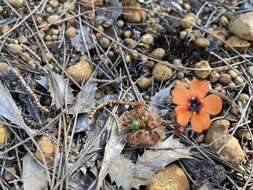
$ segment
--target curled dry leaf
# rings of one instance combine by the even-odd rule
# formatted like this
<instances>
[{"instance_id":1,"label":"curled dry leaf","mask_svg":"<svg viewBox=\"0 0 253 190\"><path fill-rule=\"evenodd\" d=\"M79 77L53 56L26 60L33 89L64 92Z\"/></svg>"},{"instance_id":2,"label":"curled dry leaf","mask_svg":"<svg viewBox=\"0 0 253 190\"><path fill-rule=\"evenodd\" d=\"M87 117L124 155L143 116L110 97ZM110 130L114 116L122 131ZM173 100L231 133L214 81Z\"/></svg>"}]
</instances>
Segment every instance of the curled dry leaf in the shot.
<instances>
[{"instance_id":1,"label":"curled dry leaf","mask_svg":"<svg viewBox=\"0 0 253 190\"><path fill-rule=\"evenodd\" d=\"M72 93L72 89L69 86L69 80L64 78L63 76L58 74L54 72L50 72L49 75L48 82L49 80L49 88L50 94L52 98L52 105L55 105L57 109L60 109L65 103L67 104L71 104L73 101L74 97Z\"/></svg>"},{"instance_id":2,"label":"curled dry leaf","mask_svg":"<svg viewBox=\"0 0 253 190\"><path fill-rule=\"evenodd\" d=\"M24 190L36 190L43 189L47 188L48 182L48 178L47 174L46 169L41 166L35 161L31 155L26 155L24 159L23 160L23 175L22 177L24 185Z\"/></svg>"},{"instance_id":3,"label":"curled dry leaf","mask_svg":"<svg viewBox=\"0 0 253 190\"><path fill-rule=\"evenodd\" d=\"M117 157L112 163L109 170L109 174L112 180L116 182L118 186L120 186L127 190L131 189L133 187L139 190L139 186L149 184L152 177L155 173L171 163L177 160L184 158L191 158L190 148L186 147L181 143L180 143L178 139L174 139L172 135L168 139L155 145L153 150L145 151L143 155L138 158L136 164L133 163L129 160L123 157L122 155ZM125 172L119 172L123 170Z\"/></svg>"}]
</instances>

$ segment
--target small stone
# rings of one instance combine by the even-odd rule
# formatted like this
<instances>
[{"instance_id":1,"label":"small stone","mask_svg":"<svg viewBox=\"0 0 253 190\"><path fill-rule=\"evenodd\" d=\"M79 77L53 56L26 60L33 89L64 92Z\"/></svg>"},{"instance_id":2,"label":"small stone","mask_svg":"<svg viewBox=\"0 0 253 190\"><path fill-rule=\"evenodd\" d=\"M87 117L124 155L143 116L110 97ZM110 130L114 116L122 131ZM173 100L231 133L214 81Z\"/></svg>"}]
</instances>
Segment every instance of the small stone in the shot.
<instances>
[{"instance_id":1,"label":"small stone","mask_svg":"<svg viewBox=\"0 0 253 190\"><path fill-rule=\"evenodd\" d=\"M124 31L123 36L126 38L130 38L132 33L131 32L130 30L126 30L128 31Z\"/></svg>"},{"instance_id":2,"label":"small stone","mask_svg":"<svg viewBox=\"0 0 253 190\"><path fill-rule=\"evenodd\" d=\"M229 23L229 31L236 35L237 36L241 38L246 40L253 41L253 12L247 12L249 13L244 13L242 14L237 18L233 20Z\"/></svg>"},{"instance_id":3,"label":"small stone","mask_svg":"<svg viewBox=\"0 0 253 190\"><path fill-rule=\"evenodd\" d=\"M73 26L69 26L66 31L65 33L66 37L70 38L74 38L72 37L76 36L77 31L76 27Z\"/></svg>"},{"instance_id":4,"label":"small stone","mask_svg":"<svg viewBox=\"0 0 253 190\"><path fill-rule=\"evenodd\" d=\"M124 15L129 22L138 23L139 23L143 20L144 20L146 16L146 12L144 10L143 11L141 5L139 3L135 3L131 5L123 5Z\"/></svg>"},{"instance_id":5,"label":"small stone","mask_svg":"<svg viewBox=\"0 0 253 190\"><path fill-rule=\"evenodd\" d=\"M39 138L38 145L40 149L40 152L38 148L35 154L37 159L41 161L43 161L43 157L44 157L46 161L50 164L52 164L54 160L55 154L55 149L56 149L55 145L50 138L46 136L42 136L40 139Z\"/></svg>"},{"instance_id":6,"label":"small stone","mask_svg":"<svg viewBox=\"0 0 253 190\"><path fill-rule=\"evenodd\" d=\"M23 50L22 46L21 46L17 44L11 43L7 45L7 49L14 54L20 54L24 51Z\"/></svg>"},{"instance_id":7,"label":"small stone","mask_svg":"<svg viewBox=\"0 0 253 190\"><path fill-rule=\"evenodd\" d=\"M237 139L233 136L228 133L228 128L222 125L214 124L212 124L212 125L208 130L206 135L205 142L210 145L211 150L216 153L221 149L222 150L218 153L222 158L236 166L238 166L245 158L244 152L243 151Z\"/></svg>"},{"instance_id":8,"label":"small stone","mask_svg":"<svg viewBox=\"0 0 253 190\"><path fill-rule=\"evenodd\" d=\"M241 93L238 98L238 100L244 102L248 102L250 98L248 94L244 93Z\"/></svg>"},{"instance_id":9,"label":"small stone","mask_svg":"<svg viewBox=\"0 0 253 190\"><path fill-rule=\"evenodd\" d=\"M60 16L56 15L52 15L47 18L47 22L50 24L55 24L60 21Z\"/></svg>"},{"instance_id":10,"label":"small stone","mask_svg":"<svg viewBox=\"0 0 253 190\"><path fill-rule=\"evenodd\" d=\"M247 41L243 39L236 36L232 36L226 40L226 43L230 46L234 48L240 52L243 53L251 46L250 42Z\"/></svg>"},{"instance_id":11,"label":"small stone","mask_svg":"<svg viewBox=\"0 0 253 190\"><path fill-rule=\"evenodd\" d=\"M4 10L3 6L0 6L0 15Z\"/></svg>"},{"instance_id":12,"label":"small stone","mask_svg":"<svg viewBox=\"0 0 253 190\"><path fill-rule=\"evenodd\" d=\"M195 45L199 48L207 48L209 45L210 44L209 39L202 37L200 37L195 40Z\"/></svg>"},{"instance_id":13,"label":"small stone","mask_svg":"<svg viewBox=\"0 0 253 190\"><path fill-rule=\"evenodd\" d=\"M70 1L66 1L68 2L64 2L64 9L67 10L74 11L75 7L75 3L74 3ZM69 21L69 20L68 19L68 21Z\"/></svg>"},{"instance_id":14,"label":"small stone","mask_svg":"<svg viewBox=\"0 0 253 190\"><path fill-rule=\"evenodd\" d=\"M141 42L148 45L152 45L154 43L154 39L153 35L149 34L146 34L141 37Z\"/></svg>"},{"instance_id":15,"label":"small stone","mask_svg":"<svg viewBox=\"0 0 253 190\"><path fill-rule=\"evenodd\" d=\"M165 81L172 77L172 69L166 65L158 63L158 65L157 63L153 69L153 72L152 73L154 77L155 80L160 81Z\"/></svg>"},{"instance_id":16,"label":"small stone","mask_svg":"<svg viewBox=\"0 0 253 190\"><path fill-rule=\"evenodd\" d=\"M228 120L224 119L221 119L214 121L212 125L215 126L219 126L217 127L222 126L223 126L227 129L229 129L230 125L230 122Z\"/></svg>"},{"instance_id":17,"label":"small stone","mask_svg":"<svg viewBox=\"0 0 253 190\"><path fill-rule=\"evenodd\" d=\"M194 25L196 21L196 15L192 13L190 13L188 14L182 18L181 23L180 21L180 26L184 29L188 28Z\"/></svg>"},{"instance_id":18,"label":"small stone","mask_svg":"<svg viewBox=\"0 0 253 190\"><path fill-rule=\"evenodd\" d=\"M223 43L226 39L225 33L224 32L219 30L216 30L211 32L213 36L210 37L213 38L219 43L219 45L223 44Z\"/></svg>"},{"instance_id":19,"label":"small stone","mask_svg":"<svg viewBox=\"0 0 253 190\"><path fill-rule=\"evenodd\" d=\"M241 113L240 112L238 108L233 105L231 109L231 113L235 116L239 117Z\"/></svg>"},{"instance_id":20,"label":"small stone","mask_svg":"<svg viewBox=\"0 0 253 190\"><path fill-rule=\"evenodd\" d=\"M0 123L0 145L4 144L10 137L10 134L6 126L2 123Z\"/></svg>"},{"instance_id":21,"label":"small stone","mask_svg":"<svg viewBox=\"0 0 253 190\"><path fill-rule=\"evenodd\" d=\"M143 90L148 88L151 84L151 80L147 77L142 77L142 78L138 80L137 84L142 90L143 88Z\"/></svg>"},{"instance_id":22,"label":"small stone","mask_svg":"<svg viewBox=\"0 0 253 190\"><path fill-rule=\"evenodd\" d=\"M232 80L231 76L228 74L225 73L221 74L219 79L219 83L223 85L229 85L229 84Z\"/></svg>"},{"instance_id":23,"label":"small stone","mask_svg":"<svg viewBox=\"0 0 253 190\"><path fill-rule=\"evenodd\" d=\"M190 190L190 186L186 175L183 170L175 164L171 164L164 169L155 174L152 178L149 186L147 186L147 190Z\"/></svg>"},{"instance_id":24,"label":"small stone","mask_svg":"<svg viewBox=\"0 0 253 190\"><path fill-rule=\"evenodd\" d=\"M0 61L0 72L2 72L7 68L7 64L3 62Z\"/></svg>"},{"instance_id":25,"label":"small stone","mask_svg":"<svg viewBox=\"0 0 253 190\"><path fill-rule=\"evenodd\" d=\"M16 179L15 175L17 175L17 171L15 166L9 166L11 167L6 167L8 168L4 170L4 179L8 182Z\"/></svg>"},{"instance_id":26,"label":"small stone","mask_svg":"<svg viewBox=\"0 0 253 190\"><path fill-rule=\"evenodd\" d=\"M162 48L156 48L156 49L152 51L151 56L157 59L163 60L162 59L164 58L165 54L165 50Z\"/></svg>"},{"instance_id":27,"label":"small stone","mask_svg":"<svg viewBox=\"0 0 253 190\"><path fill-rule=\"evenodd\" d=\"M247 69L251 76L253 76L253 66L248 66L248 68Z\"/></svg>"},{"instance_id":28,"label":"small stone","mask_svg":"<svg viewBox=\"0 0 253 190\"><path fill-rule=\"evenodd\" d=\"M211 68L208 62L203 60L195 64L194 68L199 69L203 69L201 70L196 70L194 71L197 77L201 79L205 79L209 76L211 72Z\"/></svg>"},{"instance_id":29,"label":"small stone","mask_svg":"<svg viewBox=\"0 0 253 190\"><path fill-rule=\"evenodd\" d=\"M2 34L8 33L11 29L10 25L5 25L1 27L0 28L1 35Z\"/></svg>"},{"instance_id":30,"label":"small stone","mask_svg":"<svg viewBox=\"0 0 253 190\"><path fill-rule=\"evenodd\" d=\"M242 78L243 77L238 76L234 79L234 81L236 85L239 85L245 82L244 81Z\"/></svg>"},{"instance_id":31,"label":"small stone","mask_svg":"<svg viewBox=\"0 0 253 190\"><path fill-rule=\"evenodd\" d=\"M59 1L57 0L50 0L49 3L53 8L57 8L59 5Z\"/></svg>"},{"instance_id":32,"label":"small stone","mask_svg":"<svg viewBox=\"0 0 253 190\"><path fill-rule=\"evenodd\" d=\"M122 20L118 20L117 22L117 26L120 28L122 28L124 25L124 21Z\"/></svg>"},{"instance_id":33,"label":"small stone","mask_svg":"<svg viewBox=\"0 0 253 190\"><path fill-rule=\"evenodd\" d=\"M87 5L92 6L93 4L97 6L103 5L104 4L104 0L81 0L81 2Z\"/></svg>"},{"instance_id":34,"label":"small stone","mask_svg":"<svg viewBox=\"0 0 253 190\"><path fill-rule=\"evenodd\" d=\"M238 75L238 73L234 70L229 70L228 73L233 79L237 77Z\"/></svg>"},{"instance_id":35,"label":"small stone","mask_svg":"<svg viewBox=\"0 0 253 190\"><path fill-rule=\"evenodd\" d=\"M179 37L181 40L185 39L188 33L186 32L188 31L183 30L185 31L181 31L179 34Z\"/></svg>"},{"instance_id":36,"label":"small stone","mask_svg":"<svg viewBox=\"0 0 253 190\"><path fill-rule=\"evenodd\" d=\"M237 136L241 139L244 139L249 141L252 140L251 136L252 136L250 131L246 128L243 128L236 131Z\"/></svg>"},{"instance_id":37,"label":"small stone","mask_svg":"<svg viewBox=\"0 0 253 190\"><path fill-rule=\"evenodd\" d=\"M211 83L215 83L218 82L219 78L220 78L220 74L216 71L212 71L209 77L209 79Z\"/></svg>"},{"instance_id":38,"label":"small stone","mask_svg":"<svg viewBox=\"0 0 253 190\"><path fill-rule=\"evenodd\" d=\"M102 48L108 48L110 45L110 40L108 38L104 37L102 37L99 41L100 44Z\"/></svg>"},{"instance_id":39,"label":"small stone","mask_svg":"<svg viewBox=\"0 0 253 190\"><path fill-rule=\"evenodd\" d=\"M84 56L82 58L81 56L79 63L75 64L76 65L71 65L67 70L67 72L75 81L81 85L83 81L85 82L90 76L92 73L92 66L87 60Z\"/></svg>"},{"instance_id":40,"label":"small stone","mask_svg":"<svg viewBox=\"0 0 253 190\"><path fill-rule=\"evenodd\" d=\"M131 58L137 60L135 59L139 59L140 55L139 57L139 54L137 50L131 50L130 55Z\"/></svg>"},{"instance_id":41,"label":"small stone","mask_svg":"<svg viewBox=\"0 0 253 190\"><path fill-rule=\"evenodd\" d=\"M19 8L24 4L24 0L8 0L8 1L13 7L18 8Z\"/></svg>"}]
</instances>

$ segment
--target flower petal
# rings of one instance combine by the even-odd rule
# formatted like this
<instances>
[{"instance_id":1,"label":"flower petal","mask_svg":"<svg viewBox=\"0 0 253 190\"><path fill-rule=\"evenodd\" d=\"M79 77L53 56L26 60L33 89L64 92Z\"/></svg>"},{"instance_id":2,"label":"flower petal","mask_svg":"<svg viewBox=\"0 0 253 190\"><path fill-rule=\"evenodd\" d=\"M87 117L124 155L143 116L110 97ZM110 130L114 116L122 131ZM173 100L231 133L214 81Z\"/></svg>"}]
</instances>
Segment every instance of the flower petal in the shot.
<instances>
[{"instance_id":1,"label":"flower petal","mask_svg":"<svg viewBox=\"0 0 253 190\"><path fill-rule=\"evenodd\" d=\"M198 113L194 113L191 120L192 128L193 131L199 133L203 132L204 130L208 129L211 123L211 121L209 115L203 110Z\"/></svg>"},{"instance_id":2,"label":"flower petal","mask_svg":"<svg viewBox=\"0 0 253 190\"><path fill-rule=\"evenodd\" d=\"M192 81L191 79L190 86L191 95L194 96L198 97L200 99L204 98L208 92L208 83L206 81L202 81L195 79L193 79Z\"/></svg>"},{"instance_id":3,"label":"flower petal","mask_svg":"<svg viewBox=\"0 0 253 190\"><path fill-rule=\"evenodd\" d=\"M183 126L187 125L192 115L192 112L188 110L187 106L184 106L180 105L182 106L177 106L175 110L176 114L177 123Z\"/></svg>"},{"instance_id":4,"label":"flower petal","mask_svg":"<svg viewBox=\"0 0 253 190\"><path fill-rule=\"evenodd\" d=\"M222 108L222 100L219 96L212 94L208 95L208 96L204 98L203 103L203 108L208 114L215 115L219 113L220 113L220 112Z\"/></svg>"},{"instance_id":5,"label":"flower petal","mask_svg":"<svg viewBox=\"0 0 253 190\"><path fill-rule=\"evenodd\" d=\"M185 86L181 85L176 85L172 92L172 101L174 104L181 105L187 105L188 103L189 98L190 100L190 92Z\"/></svg>"}]
</instances>

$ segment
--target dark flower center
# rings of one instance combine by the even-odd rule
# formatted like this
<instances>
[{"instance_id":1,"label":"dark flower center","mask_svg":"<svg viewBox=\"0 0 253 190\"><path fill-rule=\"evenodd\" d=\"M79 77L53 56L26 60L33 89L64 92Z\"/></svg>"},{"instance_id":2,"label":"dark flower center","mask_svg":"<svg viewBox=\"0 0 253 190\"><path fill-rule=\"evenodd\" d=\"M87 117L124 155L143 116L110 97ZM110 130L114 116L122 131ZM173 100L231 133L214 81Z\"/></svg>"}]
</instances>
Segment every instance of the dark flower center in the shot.
<instances>
[{"instance_id":1,"label":"dark flower center","mask_svg":"<svg viewBox=\"0 0 253 190\"><path fill-rule=\"evenodd\" d=\"M190 101L189 102L188 106L190 111L194 112L198 112L197 113L201 110L202 106L202 104L198 98L196 97L192 97Z\"/></svg>"}]
</instances>

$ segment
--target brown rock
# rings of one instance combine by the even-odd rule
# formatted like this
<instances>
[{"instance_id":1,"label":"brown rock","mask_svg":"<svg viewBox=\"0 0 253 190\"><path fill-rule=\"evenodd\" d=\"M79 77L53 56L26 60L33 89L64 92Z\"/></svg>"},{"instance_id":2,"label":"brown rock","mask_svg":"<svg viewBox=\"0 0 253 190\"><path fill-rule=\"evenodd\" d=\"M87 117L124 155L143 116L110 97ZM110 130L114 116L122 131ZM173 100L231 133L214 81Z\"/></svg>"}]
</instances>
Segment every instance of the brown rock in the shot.
<instances>
[{"instance_id":1,"label":"brown rock","mask_svg":"<svg viewBox=\"0 0 253 190\"><path fill-rule=\"evenodd\" d=\"M195 64L194 68L198 69L202 69L200 70L196 70L194 71L197 77L201 79L205 79L209 76L211 72L211 68L208 62L203 60Z\"/></svg>"},{"instance_id":2,"label":"brown rock","mask_svg":"<svg viewBox=\"0 0 253 190\"><path fill-rule=\"evenodd\" d=\"M5 168L4 175L4 179L9 182L10 181L15 180L16 179L15 175L17 175L17 172L15 166L12 166L8 167L6 170Z\"/></svg>"},{"instance_id":3,"label":"brown rock","mask_svg":"<svg viewBox=\"0 0 253 190\"><path fill-rule=\"evenodd\" d=\"M4 144L6 141L7 140L10 138L10 134L6 126L2 123L0 123L0 145Z\"/></svg>"},{"instance_id":4,"label":"brown rock","mask_svg":"<svg viewBox=\"0 0 253 190\"><path fill-rule=\"evenodd\" d=\"M56 15L52 15L47 18L47 22L50 24L55 24L60 21L60 16Z\"/></svg>"},{"instance_id":5,"label":"brown rock","mask_svg":"<svg viewBox=\"0 0 253 190\"><path fill-rule=\"evenodd\" d=\"M142 9L141 5L138 3L133 3L135 4L127 5L123 5L124 15L128 21L135 23L138 23L142 21L146 16L146 12L143 10Z\"/></svg>"},{"instance_id":6,"label":"brown rock","mask_svg":"<svg viewBox=\"0 0 253 190\"><path fill-rule=\"evenodd\" d=\"M210 44L209 39L202 37L200 37L195 40L195 45L199 48L207 48L209 45Z\"/></svg>"},{"instance_id":7,"label":"brown rock","mask_svg":"<svg viewBox=\"0 0 253 190\"><path fill-rule=\"evenodd\" d=\"M220 76L220 74L216 71L212 71L209 77L209 79L211 83L215 83L219 80Z\"/></svg>"},{"instance_id":8,"label":"brown rock","mask_svg":"<svg viewBox=\"0 0 253 190\"><path fill-rule=\"evenodd\" d=\"M104 0L81 0L81 2L87 5L92 6L93 4L97 6L102 5L104 4Z\"/></svg>"},{"instance_id":9,"label":"brown rock","mask_svg":"<svg viewBox=\"0 0 253 190\"><path fill-rule=\"evenodd\" d=\"M38 144L38 145L40 149L40 151L38 149L36 152L36 158L41 161L43 161L43 155L45 159L49 164L52 164L54 160L55 153L55 149L56 149L55 145L50 138L46 136L43 136L39 139ZM39 152L41 151L41 153Z\"/></svg>"},{"instance_id":10,"label":"brown rock","mask_svg":"<svg viewBox=\"0 0 253 190\"><path fill-rule=\"evenodd\" d=\"M192 13L190 13L188 14L182 18L181 23L180 21L180 26L184 29L191 27L196 21L196 15Z\"/></svg>"},{"instance_id":11,"label":"brown rock","mask_svg":"<svg viewBox=\"0 0 253 190\"><path fill-rule=\"evenodd\" d=\"M219 123L214 123L208 130L206 135L205 142L210 145L210 149L214 152L219 154L222 158L236 166L240 164L245 158L244 152L243 151L237 139L233 136L228 133L228 129L227 126L224 126L227 122L223 125L219 125Z\"/></svg>"},{"instance_id":12,"label":"brown rock","mask_svg":"<svg viewBox=\"0 0 253 190\"><path fill-rule=\"evenodd\" d=\"M147 188L147 190L190 190L190 186L186 175L182 169L175 164L172 164L155 174L152 179L150 184Z\"/></svg>"},{"instance_id":13,"label":"brown rock","mask_svg":"<svg viewBox=\"0 0 253 190\"><path fill-rule=\"evenodd\" d=\"M17 8L21 7L24 3L24 0L8 0L8 1L13 7Z\"/></svg>"},{"instance_id":14,"label":"brown rock","mask_svg":"<svg viewBox=\"0 0 253 190\"><path fill-rule=\"evenodd\" d=\"M67 70L67 72L77 83L82 84L83 80L85 82L90 76L92 73L92 65L83 57L81 57L80 60L80 62L74 65L71 65Z\"/></svg>"},{"instance_id":15,"label":"brown rock","mask_svg":"<svg viewBox=\"0 0 253 190\"><path fill-rule=\"evenodd\" d=\"M148 45L152 45L154 42L154 38L152 34L146 34L141 37L141 42Z\"/></svg>"},{"instance_id":16,"label":"brown rock","mask_svg":"<svg viewBox=\"0 0 253 190\"><path fill-rule=\"evenodd\" d=\"M163 60L162 59L164 58L165 54L165 50L162 48L156 48L156 49L152 51L151 56L157 59Z\"/></svg>"},{"instance_id":17,"label":"brown rock","mask_svg":"<svg viewBox=\"0 0 253 190\"><path fill-rule=\"evenodd\" d=\"M231 32L237 36L241 38L246 40L253 41L253 12L249 12L247 13L241 14L239 17L233 20L229 23L229 28L230 32Z\"/></svg>"},{"instance_id":18,"label":"brown rock","mask_svg":"<svg viewBox=\"0 0 253 190\"><path fill-rule=\"evenodd\" d=\"M65 33L66 37L71 38L72 38L76 35L77 31L77 29L73 26L69 26L66 31Z\"/></svg>"},{"instance_id":19,"label":"brown rock","mask_svg":"<svg viewBox=\"0 0 253 190\"><path fill-rule=\"evenodd\" d=\"M242 53L246 51L250 46L251 45L250 42L247 41L236 36L231 36L230 38L226 40L227 45L228 45L234 48L240 52Z\"/></svg>"},{"instance_id":20,"label":"brown rock","mask_svg":"<svg viewBox=\"0 0 253 190\"><path fill-rule=\"evenodd\" d=\"M151 84L151 80L147 77L142 77L142 78L138 80L137 85L142 89L147 89Z\"/></svg>"},{"instance_id":21,"label":"brown rock","mask_svg":"<svg viewBox=\"0 0 253 190\"><path fill-rule=\"evenodd\" d=\"M224 73L220 75L219 82L220 83L223 85L229 85L229 84L231 81L232 80L230 75L225 73Z\"/></svg>"},{"instance_id":22,"label":"brown rock","mask_svg":"<svg viewBox=\"0 0 253 190\"><path fill-rule=\"evenodd\" d=\"M160 63L156 64L154 68L153 67L153 71L152 73L155 79L155 80L159 81L168 80L170 77L171 79L172 73L172 69L166 65L162 64L158 64Z\"/></svg>"}]
</instances>

